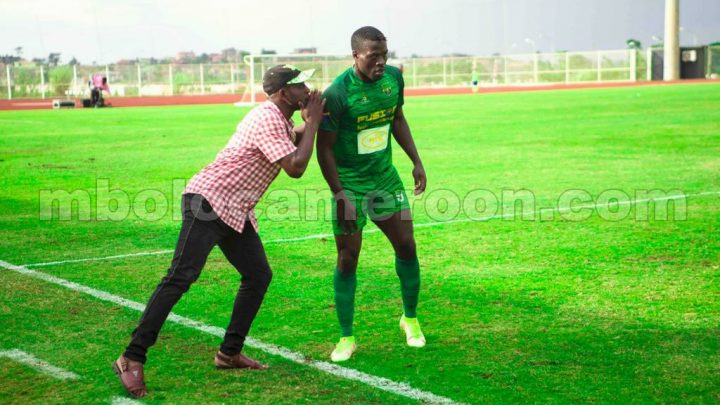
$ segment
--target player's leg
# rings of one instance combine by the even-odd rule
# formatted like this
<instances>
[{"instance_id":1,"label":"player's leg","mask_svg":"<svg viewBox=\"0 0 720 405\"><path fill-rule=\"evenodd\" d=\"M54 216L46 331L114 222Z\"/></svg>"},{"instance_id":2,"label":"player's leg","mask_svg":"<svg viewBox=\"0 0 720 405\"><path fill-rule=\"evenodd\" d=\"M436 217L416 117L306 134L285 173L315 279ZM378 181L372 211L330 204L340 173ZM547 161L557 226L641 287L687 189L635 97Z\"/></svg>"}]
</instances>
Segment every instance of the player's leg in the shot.
<instances>
[{"instance_id":1,"label":"player's leg","mask_svg":"<svg viewBox=\"0 0 720 405\"><path fill-rule=\"evenodd\" d=\"M392 244L395 252L395 269L400 281L404 312L400 321L401 328L405 331L407 344L416 347L421 347L425 345L425 339L417 319L417 308L420 284L420 270L413 230L413 225L406 194L400 188L395 188L396 192L392 193L381 193L377 198L384 201L378 201L378 209L367 208L369 213L376 224Z\"/></svg>"},{"instance_id":2,"label":"player's leg","mask_svg":"<svg viewBox=\"0 0 720 405\"><path fill-rule=\"evenodd\" d=\"M396 254L395 265L396 272L400 280L404 312L400 320L400 327L405 332L407 345L415 347L424 347L425 339L417 319L416 309L418 302L420 283L420 271L413 231L412 221L407 210L395 213L383 220L374 221L392 244Z\"/></svg>"},{"instance_id":3,"label":"player's leg","mask_svg":"<svg viewBox=\"0 0 720 405\"><path fill-rule=\"evenodd\" d=\"M345 235L345 231L337 218L337 202L333 200L333 230L335 237L337 253L337 262L334 271L333 282L336 311L341 330L341 337L330 356L333 361L344 361L349 359L356 348L353 332L354 302L356 287L356 272L362 244L362 230L367 220L365 213L361 204L362 196L357 197L347 189L346 194L350 197L355 209L356 229L355 233ZM346 213L346 217L351 214Z\"/></svg>"},{"instance_id":4,"label":"player's leg","mask_svg":"<svg viewBox=\"0 0 720 405\"><path fill-rule=\"evenodd\" d=\"M331 355L332 361L343 361L349 359L356 347L352 329L354 314L354 301L356 289L356 271L362 243L362 230L350 235L336 235L337 261L333 279L334 295L337 315L341 330L341 337Z\"/></svg>"},{"instance_id":5,"label":"player's leg","mask_svg":"<svg viewBox=\"0 0 720 405\"><path fill-rule=\"evenodd\" d=\"M416 251L416 246L413 231L413 227L409 212L404 210L393 214L385 219L374 221L391 243L395 252L395 269L401 283L401 290L403 299L404 313L406 317L415 318L418 300L420 281L420 274L419 263Z\"/></svg>"}]
</instances>

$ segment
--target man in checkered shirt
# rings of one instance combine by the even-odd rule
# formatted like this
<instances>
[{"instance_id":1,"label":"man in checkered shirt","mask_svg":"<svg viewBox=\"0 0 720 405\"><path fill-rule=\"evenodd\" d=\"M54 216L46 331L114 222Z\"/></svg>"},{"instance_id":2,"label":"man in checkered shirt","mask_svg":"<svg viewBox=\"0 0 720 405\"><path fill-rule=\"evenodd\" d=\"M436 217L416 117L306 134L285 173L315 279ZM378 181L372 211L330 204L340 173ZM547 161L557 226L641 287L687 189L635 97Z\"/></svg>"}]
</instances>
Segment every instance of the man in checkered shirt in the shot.
<instances>
[{"instance_id":1,"label":"man in checkered shirt","mask_svg":"<svg viewBox=\"0 0 720 405\"><path fill-rule=\"evenodd\" d=\"M143 372L147 349L153 345L164 322L175 304L198 277L211 250L217 244L228 260L242 275L241 285L237 294L230 322L219 350L215 356L215 365L220 369L239 368L262 369L267 367L241 354L246 336L262 302L272 276L262 243L257 233L258 226L253 209L282 168L292 178L302 177L311 156L315 135L322 117L324 102L317 91L310 92L305 83L315 71L301 71L292 65L280 65L267 70L263 80L263 88L270 99L248 113L238 126L236 132L214 161L199 172L187 185L182 200L183 222L172 262L167 274L155 289L125 351L112 366L128 393L135 398L147 395ZM291 116L300 109L304 124L294 128Z\"/></svg>"}]
</instances>

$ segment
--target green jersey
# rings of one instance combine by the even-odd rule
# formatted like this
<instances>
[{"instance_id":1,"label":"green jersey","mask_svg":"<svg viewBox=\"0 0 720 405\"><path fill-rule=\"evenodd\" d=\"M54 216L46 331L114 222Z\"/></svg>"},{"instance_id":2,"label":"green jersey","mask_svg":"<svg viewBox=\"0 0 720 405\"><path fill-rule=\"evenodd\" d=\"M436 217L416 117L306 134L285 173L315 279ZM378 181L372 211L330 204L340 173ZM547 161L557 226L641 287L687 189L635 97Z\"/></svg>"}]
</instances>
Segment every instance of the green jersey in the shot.
<instances>
[{"instance_id":1,"label":"green jersey","mask_svg":"<svg viewBox=\"0 0 720 405\"><path fill-rule=\"evenodd\" d=\"M377 189L377 185L385 181L388 176L397 176L396 171L392 165L392 155L390 137L396 109L404 103L403 94L404 84L400 70L393 66L386 65L384 75L377 81L368 83L359 78L352 67L339 75L324 93L326 101L324 118L320 126L322 130L336 133L337 137L333 149L340 180L344 188L363 193Z\"/></svg>"}]
</instances>

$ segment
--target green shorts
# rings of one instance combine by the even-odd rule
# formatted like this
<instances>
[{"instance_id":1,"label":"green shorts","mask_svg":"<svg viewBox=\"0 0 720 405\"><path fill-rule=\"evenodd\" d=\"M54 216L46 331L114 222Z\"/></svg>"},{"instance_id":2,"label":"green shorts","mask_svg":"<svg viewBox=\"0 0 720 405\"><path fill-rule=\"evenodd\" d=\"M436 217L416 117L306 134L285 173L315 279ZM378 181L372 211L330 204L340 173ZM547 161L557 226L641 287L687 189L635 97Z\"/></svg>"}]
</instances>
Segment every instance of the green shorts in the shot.
<instances>
[{"instance_id":1,"label":"green shorts","mask_svg":"<svg viewBox=\"0 0 720 405\"><path fill-rule=\"evenodd\" d=\"M358 192L344 186L345 193L354 204L357 214L357 218L356 223L358 232L362 231L367 222L368 217L374 221L381 221L388 218L394 214L411 208L403 184L395 170L390 176L377 182L374 190L366 193ZM332 215L333 233L336 235L344 235L342 227L337 220L337 203L334 198L332 201Z\"/></svg>"}]
</instances>

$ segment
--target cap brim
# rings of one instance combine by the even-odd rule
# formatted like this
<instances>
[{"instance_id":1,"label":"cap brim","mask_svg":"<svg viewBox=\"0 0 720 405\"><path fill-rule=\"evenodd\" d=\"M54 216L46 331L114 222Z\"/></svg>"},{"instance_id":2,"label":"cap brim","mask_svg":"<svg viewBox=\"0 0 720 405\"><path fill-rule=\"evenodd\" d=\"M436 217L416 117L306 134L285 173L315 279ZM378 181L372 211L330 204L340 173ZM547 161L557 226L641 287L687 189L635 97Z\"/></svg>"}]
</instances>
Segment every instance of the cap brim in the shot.
<instances>
[{"instance_id":1,"label":"cap brim","mask_svg":"<svg viewBox=\"0 0 720 405\"><path fill-rule=\"evenodd\" d=\"M315 69L308 69L310 70L301 71L301 73L297 76L291 80L286 83L288 84L298 84L303 83L310 79L313 75L315 71Z\"/></svg>"}]
</instances>

